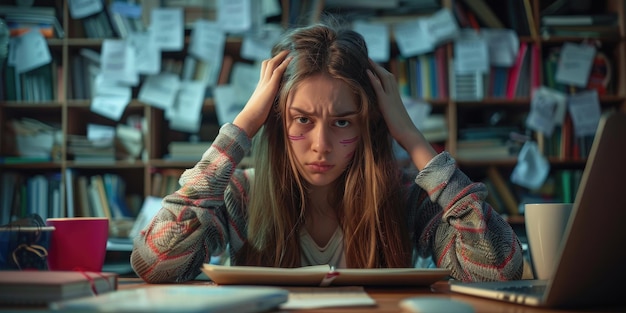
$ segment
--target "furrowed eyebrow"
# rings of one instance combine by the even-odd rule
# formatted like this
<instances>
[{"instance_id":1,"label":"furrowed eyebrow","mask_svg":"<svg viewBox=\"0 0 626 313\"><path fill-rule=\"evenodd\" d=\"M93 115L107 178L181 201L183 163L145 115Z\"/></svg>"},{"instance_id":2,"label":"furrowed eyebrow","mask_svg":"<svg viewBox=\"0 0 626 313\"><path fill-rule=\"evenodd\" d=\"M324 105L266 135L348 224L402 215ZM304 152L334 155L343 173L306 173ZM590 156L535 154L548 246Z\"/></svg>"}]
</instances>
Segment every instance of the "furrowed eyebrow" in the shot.
<instances>
[{"instance_id":1,"label":"furrowed eyebrow","mask_svg":"<svg viewBox=\"0 0 626 313\"><path fill-rule=\"evenodd\" d=\"M359 112L356 111L349 111L345 112L342 112L331 115L334 117L339 117L339 118L348 116L355 115ZM313 113L297 107L296 107L293 106L288 109L291 111L295 111L298 113L305 115L313 115Z\"/></svg>"}]
</instances>

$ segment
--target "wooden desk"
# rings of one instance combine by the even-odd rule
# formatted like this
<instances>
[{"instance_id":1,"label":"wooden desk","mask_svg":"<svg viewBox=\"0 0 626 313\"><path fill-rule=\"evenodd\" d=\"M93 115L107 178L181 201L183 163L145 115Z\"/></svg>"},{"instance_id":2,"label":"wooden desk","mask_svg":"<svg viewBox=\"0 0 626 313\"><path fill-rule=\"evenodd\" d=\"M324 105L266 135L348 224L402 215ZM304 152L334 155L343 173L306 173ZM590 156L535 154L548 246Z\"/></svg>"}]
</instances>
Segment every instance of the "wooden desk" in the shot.
<instances>
[{"instance_id":1,"label":"wooden desk","mask_svg":"<svg viewBox=\"0 0 626 313\"><path fill-rule=\"evenodd\" d=\"M377 307L339 308L330 308L310 310L296 310L292 312L344 312L348 313L363 312L401 312L398 303L405 298L424 296L450 298L468 303L474 307L477 313L481 312L498 313L538 313L591 312L626 312L626 308L622 308L598 310L580 310L576 311L568 310L553 310L542 308L538 308L503 302L447 292L447 281L436 282L431 288L391 287L393 288L377 287L367 287L365 288L368 293L377 303ZM119 289L137 288L153 286L153 285L144 283L141 279L135 278L119 278ZM187 284L213 284L212 282L199 280L190 282Z\"/></svg>"}]
</instances>

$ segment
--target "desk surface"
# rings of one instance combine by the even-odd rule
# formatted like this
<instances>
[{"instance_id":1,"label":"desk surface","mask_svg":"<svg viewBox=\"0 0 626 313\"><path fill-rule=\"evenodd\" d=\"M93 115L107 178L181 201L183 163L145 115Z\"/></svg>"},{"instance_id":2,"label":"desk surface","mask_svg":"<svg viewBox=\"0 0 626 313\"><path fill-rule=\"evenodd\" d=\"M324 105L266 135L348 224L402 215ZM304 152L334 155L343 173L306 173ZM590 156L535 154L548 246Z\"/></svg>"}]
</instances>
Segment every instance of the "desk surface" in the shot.
<instances>
[{"instance_id":1,"label":"desk surface","mask_svg":"<svg viewBox=\"0 0 626 313\"><path fill-rule=\"evenodd\" d=\"M436 282L431 288L420 288L400 287L396 288L368 287L365 288L368 293L377 303L377 307L359 307L358 312L401 312L398 303L405 298L424 296L450 298L468 303L474 307L476 312L505 313L513 313L572 312L572 310L554 310L532 307L510 303L503 302L447 292L447 281ZM153 285L144 283L141 279L135 278L119 278L119 289L139 288ZM325 308L327 309L304 310L298 310L293 312L348 312L353 313L357 312L356 308ZM619 309L591 310L582 310L578 312L625 312L624 308ZM193 281L188 284L213 284L212 282L206 281Z\"/></svg>"}]
</instances>

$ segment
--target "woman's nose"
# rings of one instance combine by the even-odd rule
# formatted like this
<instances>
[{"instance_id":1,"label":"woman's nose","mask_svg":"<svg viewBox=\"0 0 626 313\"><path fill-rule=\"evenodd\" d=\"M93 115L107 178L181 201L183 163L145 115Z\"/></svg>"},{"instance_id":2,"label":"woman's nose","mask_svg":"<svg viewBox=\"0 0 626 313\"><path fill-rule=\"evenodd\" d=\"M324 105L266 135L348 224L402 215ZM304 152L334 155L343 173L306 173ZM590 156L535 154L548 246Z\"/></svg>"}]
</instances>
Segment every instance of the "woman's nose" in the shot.
<instances>
[{"instance_id":1,"label":"woman's nose","mask_svg":"<svg viewBox=\"0 0 626 313\"><path fill-rule=\"evenodd\" d=\"M331 151L332 147L330 130L325 127L321 126L316 130L312 146L313 150L319 153L327 153Z\"/></svg>"}]
</instances>

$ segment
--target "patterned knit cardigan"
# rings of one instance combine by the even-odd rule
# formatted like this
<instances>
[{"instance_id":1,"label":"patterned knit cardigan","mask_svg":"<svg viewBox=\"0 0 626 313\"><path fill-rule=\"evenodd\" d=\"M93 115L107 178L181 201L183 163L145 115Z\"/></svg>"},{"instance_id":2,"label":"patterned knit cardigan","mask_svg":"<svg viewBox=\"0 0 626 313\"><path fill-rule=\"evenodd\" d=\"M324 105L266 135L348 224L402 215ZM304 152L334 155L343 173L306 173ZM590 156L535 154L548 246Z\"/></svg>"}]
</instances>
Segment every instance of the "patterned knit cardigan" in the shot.
<instances>
[{"instance_id":1,"label":"patterned knit cardigan","mask_svg":"<svg viewBox=\"0 0 626 313\"><path fill-rule=\"evenodd\" d=\"M242 246L246 237L247 221L245 216L252 169L237 169L237 165L251 148L251 141L241 129L231 124L224 124L211 146L194 167L185 171L180 178L181 189L163 199L162 208L148 225L134 240L131 262L134 271L147 282L153 283L189 281L200 274L202 264L207 262L212 255L219 255L228 248L232 258ZM429 162L427 166L414 177L410 177L404 182L408 187L408 225L415 252L421 257L432 258L437 267L451 269L451 277L464 281L485 281L518 279L522 276L523 260L521 245L515 233L507 222L500 217L485 200L487 192L483 183L473 183L463 172L458 169L454 160L447 152L442 152ZM231 264L236 265L238 260L231 258Z\"/></svg>"}]
</instances>

